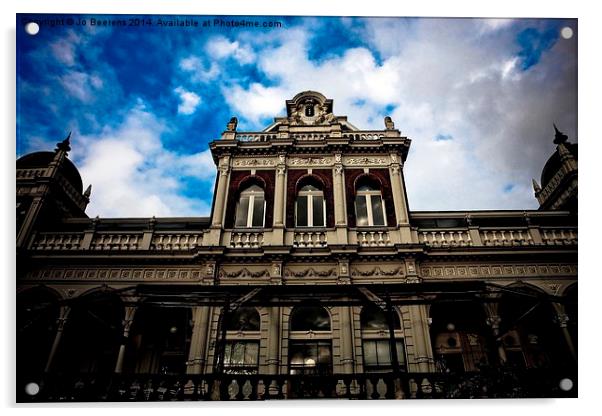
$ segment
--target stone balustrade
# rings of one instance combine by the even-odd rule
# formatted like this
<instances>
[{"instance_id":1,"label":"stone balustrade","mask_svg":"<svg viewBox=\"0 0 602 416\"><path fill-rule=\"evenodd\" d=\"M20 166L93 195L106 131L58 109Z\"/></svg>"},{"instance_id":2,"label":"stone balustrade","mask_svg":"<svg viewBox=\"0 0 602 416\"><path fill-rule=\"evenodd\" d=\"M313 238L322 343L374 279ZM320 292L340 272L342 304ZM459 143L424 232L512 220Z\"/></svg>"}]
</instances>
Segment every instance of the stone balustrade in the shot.
<instances>
[{"instance_id":1,"label":"stone balustrade","mask_svg":"<svg viewBox=\"0 0 602 416\"><path fill-rule=\"evenodd\" d=\"M541 233L543 244L548 245L577 245L577 230L568 228L542 228Z\"/></svg>"},{"instance_id":2,"label":"stone balustrade","mask_svg":"<svg viewBox=\"0 0 602 416\"><path fill-rule=\"evenodd\" d=\"M326 133L293 133L289 135L292 138L299 141L315 141L324 140L330 136Z\"/></svg>"},{"instance_id":3,"label":"stone balustrade","mask_svg":"<svg viewBox=\"0 0 602 416\"><path fill-rule=\"evenodd\" d=\"M264 231L235 231L231 233L230 244L230 248L258 248L262 246L264 241Z\"/></svg>"},{"instance_id":4,"label":"stone balustrade","mask_svg":"<svg viewBox=\"0 0 602 416\"><path fill-rule=\"evenodd\" d=\"M27 169L17 169L16 172L16 178L19 179L30 179L42 176L46 173L47 168L29 168Z\"/></svg>"},{"instance_id":5,"label":"stone balustrade","mask_svg":"<svg viewBox=\"0 0 602 416\"><path fill-rule=\"evenodd\" d=\"M81 241L83 237L83 233L39 233L33 243L31 248L34 250L76 250L80 248Z\"/></svg>"},{"instance_id":6,"label":"stone balustrade","mask_svg":"<svg viewBox=\"0 0 602 416\"><path fill-rule=\"evenodd\" d=\"M481 229L480 232L483 245L488 246L516 246L535 245L534 241L527 227L520 229Z\"/></svg>"},{"instance_id":7,"label":"stone balustrade","mask_svg":"<svg viewBox=\"0 0 602 416\"><path fill-rule=\"evenodd\" d=\"M189 250L202 245L203 237L203 233L196 232L190 233L156 232L153 236L151 242L150 249L159 251L174 250Z\"/></svg>"},{"instance_id":8,"label":"stone balustrade","mask_svg":"<svg viewBox=\"0 0 602 416\"><path fill-rule=\"evenodd\" d=\"M381 131L362 131L360 132L343 133L342 137L347 138L354 140L378 140L384 138L385 134Z\"/></svg>"},{"instance_id":9,"label":"stone balustrade","mask_svg":"<svg viewBox=\"0 0 602 416\"><path fill-rule=\"evenodd\" d=\"M325 247L327 246L327 235L325 231L314 231L308 230L306 231L295 231L293 239L293 243L294 247L304 248Z\"/></svg>"},{"instance_id":10,"label":"stone balustrade","mask_svg":"<svg viewBox=\"0 0 602 416\"><path fill-rule=\"evenodd\" d=\"M143 233L104 233L96 233L91 243L90 248L92 250L110 251L111 250L136 250L140 249Z\"/></svg>"},{"instance_id":11,"label":"stone balustrade","mask_svg":"<svg viewBox=\"0 0 602 416\"><path fill-rule=\"evenodd\" d=\"M262 133L246 132L236 133L236 140L244 142L263 142L278 138L278 135L273 133Z\"/></svg>"},{"instance_id":12,"label":"stone balustrade","mask_svg":"<svg viewBox=\"0 0 602 416\"><path fill-rule=\"evenodd\" d=\"M418 235L419 243L434 247L464 247L473 245L470 235L467 230L462 229L460 230L436 230L419 230Z\"/></svg>"},{"instance_id":13,"label":"stone balustrade","mask_svg":"<svg viewBox=\"0 0 602 416\"><path fill-rule=\"evenodd\" d=\"M385 230L367 230L363 231L357 231L357 240L359 245L363 247L383 247L387 246L392 245L389 232Z\"/></svg>"}]
</instances>

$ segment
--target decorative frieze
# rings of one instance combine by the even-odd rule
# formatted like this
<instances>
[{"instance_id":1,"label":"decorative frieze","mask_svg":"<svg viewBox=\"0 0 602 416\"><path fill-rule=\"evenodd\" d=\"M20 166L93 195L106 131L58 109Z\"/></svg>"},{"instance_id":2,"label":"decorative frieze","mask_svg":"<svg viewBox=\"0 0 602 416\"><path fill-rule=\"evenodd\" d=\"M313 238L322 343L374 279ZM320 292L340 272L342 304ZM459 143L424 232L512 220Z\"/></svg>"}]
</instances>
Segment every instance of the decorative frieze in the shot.
<instances>
[{"instance_id":1,"label":"decorative frieze","mask_svg":"<svg viewBox=\"0 0 602 416\"><path fill-rule=\"evenodd\" d=\"M370 156L349 156L347 157L343 157L343 164L346 166L388 166L390 162L390 159L386 157Z\"/></svg>"},{"instance_id":2,"label":"decorative frieze","mask_svg":"<svg viewBox=\"0 0 602 416\"><path fill-rule=\"evenodd\" d=\"M312 267L302 267L297 268L287 267L285 270L284 276L287 278L301 278L322 277L320 278L329 277L337 277L337 272L336 268L322 269L315 269Z\"/></svg>"},{"instance_id":3,"label":"decorative frieze","mask_svg":"<svg viewBox=\"0 0 602 416\"><path fill-rule=\"evenodd\" d=\"M492 278L544 276L564 276L568 275L573 276L577 276L577 265L571 264L551 264L547 265L525 264L516 265L512 264L486 265L446 265L420 264L421 275L425 278L443 279L446 278Z\"/></svg>"},{"instance_id":4,"label":"decorative frieze","mask_svg":"<svg viewBox=\"0 0 602 416\"><path fill-rule=\"evenodd\" d=\"M405 275L403 267L398 267L390 269L382 269L379 265L374 267L364 268L359 268L355 267L351 269L351 275L354 277L393 277L391 276L400 277Z\"/></svg>"},{"instance_id":5,"label":"decorative frieze","mask_svg":"<svg viewBox=\"0 0 602 416\"><path fill-rule=\"evenodd\" d=\"M39 269L28 272L24 277L24 280L37 280L50 281L54 280L65 281L198 281L202 278L200 268L127 268L68 268L46 269Z\"/></svg>"},{"instance_id":6,"label":"decorative frieze","mask_svg":"<svg viewBox=\"0 0 602 416\"><path fill-rule=\"evenodd\" d=\"M270 277L270 273L268 269L261 269L256 271L252 271L246 268L241 268L234 270L230 271L222 269L219 272L219 278L222 279L227 278L225 279L231 278L229 279L236 278L263 278Z\"/></svg>"},{"instance_id":7,"label":"decorative frieze","mask_svg":"<svg viewBox=\"0 0 602 416\"><path fill-rule=\"evenodd\" d=\"M308 157L292 157L288 159L288 165L297 167L302 166L331 166L333 163L333 158L331 157L310 156Z\"/></svg>"},{"instance_id":8,"label":"decorative frieze","mask_svg":"<svg viewBox=\"0 0 602 416\"><path fill-rule=\"evenodd\" d=\"M263 156L258 156L254 158L238 158L233 161L233 167L274 167L277 163L276 159Z\"/></svg>"}]
</instances>

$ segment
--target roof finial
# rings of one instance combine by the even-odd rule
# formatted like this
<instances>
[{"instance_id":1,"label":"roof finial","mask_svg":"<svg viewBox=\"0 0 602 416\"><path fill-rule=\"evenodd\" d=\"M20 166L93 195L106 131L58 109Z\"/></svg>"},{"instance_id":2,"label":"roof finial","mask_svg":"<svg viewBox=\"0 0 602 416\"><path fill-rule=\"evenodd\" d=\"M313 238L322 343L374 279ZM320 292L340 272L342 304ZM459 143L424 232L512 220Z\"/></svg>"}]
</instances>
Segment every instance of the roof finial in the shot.
<instances>
[{"instance_id":1,"label":"roof finial","mask_svg":"<svg viewBox=\"0 0 602 416\"><path fill-rule=\"evenodd\" d=\"M542 191L541 187L534 178L533 180L532 178L532 183L534 191L536 194Z\"/></svg>"},{"instance_id":2,"label":"roof finial","mask_svg":"<svg viewBox=\"0 0 602 416\"><path fill-rule=\"evenodd\" d=\"M91 193L92 185L90 184L85 191L84 190L83 196L88 198L89 200Z\"/></svg>"},{"instance_id":3,"label":"roof finial","mask_svg":"<svg viewBox=\"0 0 602 416\"><path fill-rule=\"evenodd\" d=\"M57 147L56 151L61 150L67 152L71 151L70 144L71 131L70 131L67 137L61 142L57 143Z\"/></svg>"},{"instance_id":4,"label":"roof finial","mask_svg":"<svg viewBox=\"0 0 602 416\"><path fill-rule=\"evenodd\" d=\"M555 136L554 143L556 144L560 144L565 142L568 140L568 136L558 130L558 129L554 122L553 124L555 131Z\"/></svg>"}]
</instances>

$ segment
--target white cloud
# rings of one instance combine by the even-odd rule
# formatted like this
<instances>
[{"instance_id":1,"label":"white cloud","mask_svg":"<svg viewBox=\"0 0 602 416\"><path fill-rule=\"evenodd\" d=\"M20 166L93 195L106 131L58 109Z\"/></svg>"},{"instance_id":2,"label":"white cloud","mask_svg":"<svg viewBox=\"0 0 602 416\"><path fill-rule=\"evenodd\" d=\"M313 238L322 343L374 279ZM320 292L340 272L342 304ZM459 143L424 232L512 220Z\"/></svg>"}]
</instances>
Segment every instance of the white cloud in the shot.
<instances>
[{"instance_id":1,"label":"white cloud","mask_svg":"<svg viewBox=\"0 0 602 416\"><path fill-rule=\"evenodd\" d=\"M82 42L82 37L77 35L72 31L68 31L66 36L58 39L49 45L53 56L61 63L68 66L74 66L76 62L76 46Z\"/></svg>"},{"instance_id":2,"label":"white cloud","mask_svg":"<svg viewBox=\"0 0 602 416\"><path fill-rule=\"evenodd\" d=\"M103 80L97 75L90 75L84 72L74 71L69 71L58 79L60 83L67 93L85 103L91 102L95 99L95 95L103 86Z\"/></svg>"},{"instance_id":3,"label":"white cloud","mask_svg":"<svg viewBox=\"0 0 602 416\"><path fill-rule=\"evenodd\" d=\"M220 72L219 67L215 61L207 65L204 62L199 56L190 56L180 61L179 66L184 71L191 73L191 78L193 81L205 83L216 79Z\"/></svg>"},{"instance_id":4,"label":"white cloud","mask_svg":"<svg viewBox=\"0 0 602 416\"><path fill-rule=\"evenodd\" d=\"M74 135L73 154L79 161L80 170L84 183L90 183L94 186L91 202L87 210L88 215L108 217L131 217L199 215L208 215L210 208L208 204L200 199L205 195L193 197L183 196L182 179L188 177L209 181L214 177L215 167L208 150L192 155L181 155L164 148L161 142L161 135L169 129L164 121L157 119L140 101L127 115L121 125L114 128L107 127L97 136L82 136Z\"/></svg>"},{"instance_id":5,"label":"white cloud","mask_svg":"<svg viewBox=\"0 0 602 416\"><path fill-rule=\"evenodd\" d=\"M193 114L198 106L201 102L201 97L194 92L185 90L182 86L175 88L174 92L178 95L180 99L180 103L178 107L178 113L188 115Z\"/></svg>"},{"instance_id":6,"label":"white cloud","mask_svg":"<svg viewBox=\"0 0 602 416\"><path fill-rule=\"evenodd\" d=\"M283 113L285 100L304 90L316 90L333 99L335 114L348 116L351 123L363 129L383 128L384 107L394 108L391 115L399 129L414 140L405 169L410 204L413 209L520 209L535 208L537 204L530 189L531 176L538 178L547 159L553 151L551 123L557 121L573 141L576 134L576 41L559 40L552 50L545 52L538 64L523 72L514 37L530 22L506 20L452 19L423 19L419 20L373 19L366 23L364 36L375 50L366 47L349 49L339 56L313 61L309 57L311 26L296 28L255 39L257 67L270 79L270 87L255 83L245 86L232 82L222 86L224 96L240 120L241 128L260 129L264 118ZM455 140L435 143L434 139L438 134L451 135ZM504 193L503 189L510 184L514 185L512 191Z\"/></svg>"},{"instance_id":7,"label":"white cloud","mask_svg":"<svg viewBox=\"0 0 602 416\"><path fill-rule=\"evenodd\" d=\"M255 54L249 45L243 45L238 41L234 41L230 42L225 36L215 36L207 42L206 50L211 57L215 59L222 59L230 57L234 58L237 61L242 64L251 64L255 59Z\"/></svg>"}]
</instances>

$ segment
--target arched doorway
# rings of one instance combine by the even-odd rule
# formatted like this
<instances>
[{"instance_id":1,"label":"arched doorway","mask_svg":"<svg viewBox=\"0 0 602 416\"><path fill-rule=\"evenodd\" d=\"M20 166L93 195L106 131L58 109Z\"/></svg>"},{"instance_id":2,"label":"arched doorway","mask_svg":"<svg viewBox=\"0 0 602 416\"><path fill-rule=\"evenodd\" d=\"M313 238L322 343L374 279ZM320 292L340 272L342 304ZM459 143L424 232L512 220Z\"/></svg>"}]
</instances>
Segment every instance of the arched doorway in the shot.
<instances>
[{"instance_id":1,"label":"arched doorway","mask_svg":"<svg viewBox=\"0 0 602 416\"><path fill-rule=\"evenodd\" d=\"M466 301L468 302L454 302L436 303L430 307L430 316L432 321L430 331L433 350L437 367L441 372L461 372L478 371L490 362L490 355L489 329L486 325L486 318L483 306L476 302Z\"/></svg>"},{"instance_id":2,"label":"arched doorway","mask_svg":"<svg viewBox=\"0 0 602 416\"><path fill-rule=\"evenodd\" d=\"M108 290L99 290L83 296L75 300L71 305L71 311L65 327L63 339L60 349L56 368L58 372L100 374L111 374L114 370L118 352L122 337L122 321L124 317L124 307L118 295Z\"/></svg>"},{"instance_id":3,"label":"arched doorway","mask_svg":"<svg viewBox=\"0 0 602 416\"><path fill-rule=\"evenodd\" d=\"M550 368L554 363L558 363L562 355L561 351L564 344L556 318L556 314L553 307L545 297L544 293L532 287L522 285L509 287L507 292L502 295L499 305L499 313L501 320L501 340L505 350L508 365L518 368Z\"/></svg>"},{"instance_id":4,"label":"arched doorway","mask_svg":"<svg viewBox=\"0 0 602 416\"><path fill-rule=\"evenodd\" d=\"M190 308L178 307L168 307L152 305L144 305L139 307L135 315L128 346L126 350L126 356L124 370L129 373L156 374L184 374L186 370L186 364L192 333L192 327L191 322L192 316Z\"/></svg>"},{"instance_id":5,"label":"arched doorway","mask_svg":"<svg viewBox=\"0 0 602 416\"><path fill-rule=\"evenodd\" d=\"M38 376L44 371L57 330L57 321L60 312L59 299L55 293L44 287L36 287L25 291L17 295L17 330L16 337L17 375L22 376Z\"/></svg>"}]
</instances>

